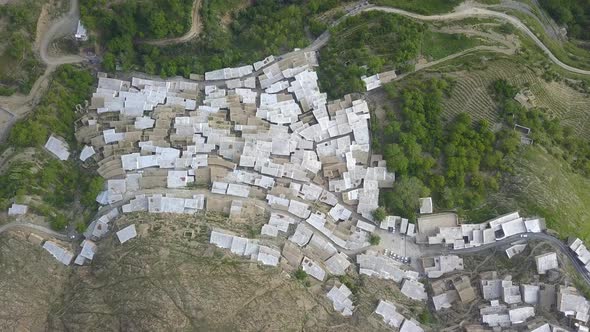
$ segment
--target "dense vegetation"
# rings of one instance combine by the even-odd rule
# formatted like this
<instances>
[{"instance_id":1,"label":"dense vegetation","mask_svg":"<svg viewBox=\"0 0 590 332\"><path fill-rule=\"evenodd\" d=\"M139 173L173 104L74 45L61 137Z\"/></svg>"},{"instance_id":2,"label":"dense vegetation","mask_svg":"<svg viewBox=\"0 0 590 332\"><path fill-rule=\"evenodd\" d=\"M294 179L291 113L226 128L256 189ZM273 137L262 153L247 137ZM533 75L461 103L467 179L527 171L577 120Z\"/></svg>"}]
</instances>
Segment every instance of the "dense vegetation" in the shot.
<instances>
[{"instance_id":1,"label":"dense vegetation","mask_svg":"<svg viewBox=\"0 0 590 332\"><path fill-rule=\"evenodd\" d=\"M463 1L460 0L375 0L371 2L377 5L394 7L418 13L427 15L445 13L452 11L452 10Z\"/></svg>"},{"instance_id":2,"label":"dense vegetation","mask_svg":"<svg viewBox=\"0 0 590 332\"><path fill-rule=\"evenodd\" d=\"M0 5L0 21L4 21L5 23L0 30L0 40L2 40L2 45L3 52L0 56L0 95L10 95L17 91L23 93L28 93L36 80L42 73L44 68L32 50L32 43L35 38L37 20L40 12L41 1L27 0L25 1Z\"/></svg>"},{"instance_id":3,"label":"dense vegetation","mask_svg":"<svg viewBox=\"0 0 590 332\"><path fill-rule=\"evenodd\" d=\"M375 74L383 71L395 69L403 72L413 70L412 62L418 55L422 42L424 26L404 17L380 12L368 12L360 15L350 17L332 29L330 41L322 49L320 53L322 64L319 69L320 84L323 90L327 92L330 97L336 98L350 92L360 92L365 90L364 84L361 80L361 76Z\"/></svg>"},{"instance_id":4,"label":"dense vegetation","mask_svg":"<svg viewBox=\"0 0 590 332\"><path fill-rule=\"evenodd\" d=\"M590 40L590 1L586 0L540 0L541 5L558 23L567 25L568 35L578 39Z\"/></svg>"},{"instance_id":5,"label":"dense vegetation","mask_svg":"<svg viewBox=\"0 0 590 332\"><path fill-rule=\"evenodd\" d=\"M505 129L495 133L491 131L490 126L486 121L479 121L473 125L470 116L463 113L445 123L441 117L442 108L441 103L444 94L449 92L450 86L445 80L432 79L424 82L413 82L399 91L393 83L386 86L390 99L401 101L401 112L397 113L390 107L386 108L387 123L371 122L374 133L373 147L378 151L381 149L390 171L395 171L398 179L393 190L384 194L381 202L390 212L404 215L411 218L415 216L418 205L418 198L429 194L433 195L439 208L452 208L457 207L471 209L481 204L488 193L499 190L498 181L502 171L510 170L503 162L506 156L514 155L520 142L513 129Z\"/></svg>"},{"instance_id":6,"label":"dense vegetation","mask_svg":"<svg viewBox=\"0 0 590 332\"><path fill-rule=\"evenodd\" d=\"M187 26L182 29L169 26L171 22L146 20L165 7L168 2L163 0L145 8L142 1L115 3L106 8L100 5L100 1L94 0L82 4L82 17L91 29L99 32L100 42L105 48L103 65L106 70L113 71L119 65L122 70L135 69L164 76L182 75L187 76L191 73L197 73L259 60L271 54L279 54L297 47L305 47L309 42L305 28L309 26L312 32L321 33L325 26L310 17L315 14L338 5L336 0L290 1L281 1L267 0L257 1L251 6L239 11L233 11L243 1L237 0L214 0L204 1L201 12L203 25L203 30L199 38L187 43L162 48L141 43L140 39L162 35L180 35L179 31L189 30ZM178 0L174 3L190 15L191 0ZM228 15L233 15L232 22L225 26L222 18ZM185 15L171 21L185 22Z\"/></svg>"},{"instance_id":7,"label":"dense vegetation","mask_svg":"<svg viewBox=\"0 0 590 332\"><path fill-rule=\"evenodd\" d=\"M539 144L550 150L553 154L561 157L566 161L578 172L586 176L590 177L590 144L585 140L575 136L571 128L567 127L561 125L559 120L555 118L549 118L541 109L533 108L528 110L513 99L518 90L515 86L511 85L505 80L496 80L491 87L500 105L500 115L507 126L512 127L517 124L531 129L530 139L531 137L537 145Z\"/></svg>"},{"instance_id":8,"label":"dense vegetation","mask_svg":"<svg viewBox=\"0 0 590 332\"><path fill-rule=\"evenodd\" d=\"M77 147L74 135L75 105L83 102L90 94L94 80L91 74L87 71L67 65L59 68L54 75L47 92L31 115L15 124L9 136L9 144L19 152L26 148L36 148L29 158L19 159L0 175L0 206L6 207L12 199L21 200L26 196L40 197L41 201L30 205L41 215L48 217L55 229L64 228L67 222L64 211L73 212L73 204L79 202L90 211L96 208L95 198L102 188L102 178L85 173L72 159L64 162L59 161L41 149L50 134L54 133L68 140L71 151Z\"/></svg>"},{"instance_id":9,"label":"dense vegetation","mask_svg":"<svg viewBox=\"0 0 590 332\"><path fill-rule=\"evenodd\" d=\"M76 68L73 66L67 65L59 68L54 75L53 79L47 92L43 97L33 113L28 117L16 123L10 133L8 140L11 146L19 148L28 147L38 147L44 145L50 133L53 133L66 139L71 146L75 147L76 143L73 124L76 118L75 110L75 106L87 99L91 92L94 82L94 78L90 72Z\"/></svg>"},{"instance_id":10,"label":"dense vegetation","mask_svg":"<svg viewBox=\"0 0 590 332\"><path fill-rule=\"evenodd\" d=\"M125 44L131 42L136 38L158 38L179 35L188 30L191 24L192 0L163 0L141 1L133 0L116 2L106 6L105 1L97 0L86 0L81 5L81 13L88 28L100 30L104 34L102 37L108 40L110 44L106 47L117 47L117 44Z\"/></svg>"}]
</instances>

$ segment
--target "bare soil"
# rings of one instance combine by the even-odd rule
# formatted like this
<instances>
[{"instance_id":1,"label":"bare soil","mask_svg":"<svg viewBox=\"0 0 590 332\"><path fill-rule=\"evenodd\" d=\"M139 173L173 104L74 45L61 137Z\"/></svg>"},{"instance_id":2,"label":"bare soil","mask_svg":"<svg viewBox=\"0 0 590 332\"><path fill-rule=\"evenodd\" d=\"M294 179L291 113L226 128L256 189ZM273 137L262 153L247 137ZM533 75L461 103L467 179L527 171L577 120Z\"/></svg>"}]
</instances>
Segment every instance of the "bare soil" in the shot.
<instances>
[{"instance_id":1,"label":"bare soil","mask_svg":"<svg viewBox=\"0 0 590 332\"><path fill-rule=\"evenodd\" d=\"M390 331L381 318L373 313L379 299L386 299L400 303L399 310L406 315L416 317L424 308L424 304L403 297L394 282L353 276L360 288L354 297L357 308L352 318L346 318L335 312L325 295L336 281L333 277L323 283L313 281L306 286L281 269L260 266L207 244L209 228L193 217L171 219L167 216L155 217L138 214L124 217L115 223L117 229L132 222L137 224L140 237L122 245L112 236L99 242L99 249L91 265L83 267L64 267L40 248L26 241L24 237L10 232L0 237L0 253L5 257L0 262L0 284L3 290L9 290L4 298L11 302L16 300L17 306L1 305L4 311L0 317L0 330L47 330L58 331L73 330L96 331L124 330L129 331L149 330L264 331L327 331L334 330L357 331ZM186 233L188 229L193 231L191 237Z\"/></svg>"}]
</instances>

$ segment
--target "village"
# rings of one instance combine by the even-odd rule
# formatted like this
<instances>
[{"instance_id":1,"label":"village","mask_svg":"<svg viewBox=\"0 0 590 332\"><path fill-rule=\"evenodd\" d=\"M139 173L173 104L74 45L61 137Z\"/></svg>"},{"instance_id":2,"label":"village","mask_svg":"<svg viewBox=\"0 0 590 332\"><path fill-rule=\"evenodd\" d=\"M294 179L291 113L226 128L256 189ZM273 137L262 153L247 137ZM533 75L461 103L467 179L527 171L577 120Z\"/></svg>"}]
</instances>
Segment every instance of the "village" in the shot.
<instances>
[{"instance_id":1,"label":"village","mask_svg":"<svg viewBox=\"0 0 590 332\"><path fill-rule=\"evenodd\" d=\"M550 250L534 256L537 279L535 283L524 283L493 271L486 271L470 277L459 273L465 270L463 254L495 247L502 248L509 260L522 253L535 235L539 241L549 236L543 218L525 218L514 212L477 224L461 222L455 212L435 213L432 197L420 198L419 217L414 221L401 216L388 216L378 221L373 212L379 208L379 190L394 187L395 174L388 170L382 156L371 153L370 105L362 98L349 95L332 102L320 91L314 69L318 64L315 51L300 50L283 57L270 56L251 65L208 72L191 80L165 81L134 77L128 80L110 78L99 72L97 89L88 104L79 106L76 137L83 148L76 157L62 138L51 135L44 148L60 160L77 159L88 168L96 167L107 185L96 199L102 206L84 233L79 248L74 252L57 240L45 240L32 233L30 237L63 264L78 266L90 264L100 247L96 243L114 232L122 245L138 236L136 225L117 225L118 217L128 213L179 214L199 218L205 211L225 214L235 223L243 223L253 217L266 218L259 235L253 238L232 229L212 229L209 236L211 245L264 266L279 267L287 272L301 270L321 284L329 276L345 276L350 269L372 278L391 280L408 299L425 303L436 312L452 311L454 305L484 301L479 318L465 326L465 331L511 330L540 332L551 331L589 331L590 303L571 283L557 284L553 275L565 264L560 258L565 252ZM373 310L390 327L406 332L424 330L416 318L400 311L394 299L382 298ZM335 310L344 316L355 316L355 307L351 290L342 282L324 294ZM572 239L565 247L587 282L590 269L590 253L580 239ZM370 91L395 77L395 71L363 79ZM13 204L7 214L17 217L27 214L27 205ZM548 322L539 312L552 312L567 325L559 326Z\"/></svg>"}]
</instances>

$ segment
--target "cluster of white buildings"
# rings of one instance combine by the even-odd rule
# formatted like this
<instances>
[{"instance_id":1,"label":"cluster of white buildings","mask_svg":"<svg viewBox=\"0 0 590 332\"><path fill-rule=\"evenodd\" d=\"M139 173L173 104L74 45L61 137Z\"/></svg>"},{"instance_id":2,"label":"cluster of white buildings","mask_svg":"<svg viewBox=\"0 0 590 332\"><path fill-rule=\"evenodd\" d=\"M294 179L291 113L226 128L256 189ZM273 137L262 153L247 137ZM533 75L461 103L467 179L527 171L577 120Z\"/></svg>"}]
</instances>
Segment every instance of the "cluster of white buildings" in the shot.
<instances>
[{"instance_id":1,"label":"cluster of white buildings","mask_svg":"<svg viewBox=\"0 0 590 332\"><path fill-rule=\"evenodd\" d=\"M425 242L428 244L441 244L454 247L452 249L459 249L475 247L490 243L515 235L529 233L540 233L546 229L545 220L538 218L533 218L529 219L521 217L518 212L513 212L482 223L477 224L445 225L437 228L437 232L427 237Z\"/></svg>"},{"instance_id":2,"label":"cluster of white buildings","mask_svg":"<svg viewBox=\"0 0 590 332\"><path fill-rule=\"evenodd\" d=\"M383 320L388 326L399 329L399 331L408 332L422 332L425 331L421 328L419 323L413 319L408 319L398 312L396 307L394 303L384 300L380 300L376 309L375 308L375 313L383 318Z\"/></svg>"},{"instance_id":3,"label":"cluster of white buildings","mask_svg":"<svg viewBox=\"0 0 590 332\"><path fill-rule=\"evenodd\" d=\"M581 263L585 265L585 269L589 272L590 272L590 252L587 248L583 242L583 241L578 238L573 238L568 241L569 248L576 254L577 258Z\"/></svg>"},{"instance_id":4,"label":"cluster of white buildings","mask_svg":"<svg viewBox=\"0 0 590 332\"><path fill-rule=\"evenodd\" d=\"M258 241L234 235L226 231L220 230L213 230L211 233L210 242L220 248L228 249L235 255L250 257L251 260L259 262L264 265L275 266L279 265L281 254L279 250L259 244Z\"/></svg>"}]
</instances>

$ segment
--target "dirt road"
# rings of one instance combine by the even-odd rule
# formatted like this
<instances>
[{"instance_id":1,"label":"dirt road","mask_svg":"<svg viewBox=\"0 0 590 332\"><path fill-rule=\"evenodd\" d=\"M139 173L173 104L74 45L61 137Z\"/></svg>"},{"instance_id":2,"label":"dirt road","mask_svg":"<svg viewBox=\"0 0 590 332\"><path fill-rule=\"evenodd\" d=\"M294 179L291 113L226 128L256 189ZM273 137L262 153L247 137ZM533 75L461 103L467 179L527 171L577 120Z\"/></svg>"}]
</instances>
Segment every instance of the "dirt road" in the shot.
<instances>
[{"instance_id":1,"label":"dirt road","mask_svg":"<svg viewBox=\"0 0 590 332\"><path fill-rule=\"evenodd\" d=\"M32 232L45 234L64 241L69 241L67 235L60 233L54 231L46 227L35 224L24 222L15 222L17 221L0 226L0 234L6 231L14 229L25 229Z\"/></svg>"},{"instance_id":2,"label":"dirt road","mask_svg":"<svg viewBox=\"0 0 590 332\"><path fill-rule=\"evenodd\" d=\"M70 0L70 8L67 14L52 23L50 28L40 37L39 49L38 51L43 62L49 66L57 66L63 64L80 62L84 60L82 57L75 55L66 55L58 57L51 57L48 53L48 48L52 41L65 36L69 34L73 34L76 30L77 24L80 18L79 9L79 4L78 0Z\"/></svg>"},{"instance_id":3,"label":"dirt road","mask_svg":"<svg viewBox=\"0 0 590 332\"><path fill-rule=\"evenodd\" d=\"M41 59L47 66L45 72L37 79L28 95L16 94L6 97L0 97L0 107L8 111L16 117L16 120L25 116L31 111L38 102L45 91L48 84L48 79L59 64L78 63L85 59L77 55L64 55L57 57L50 56L48 50L53 41L69 34L74 33L79 19L79 5L78 0L70 0L70 8L68 12L57 20L50 23L50 27L40 35L36 36L37 42L34 44L39 48L35 50L40 55ZM7 132L15 121L10 121L0 128L0 138L4 139Z\"/></svg>"},{"instance_id":4,"label":"dirt road","mask_svg":"<svg viewBox=\"0 0 590 332\"><path fill-rule=\"evenodd\" d=\"M590 75L590 70L585 70L568 65L559 60L527 26L517 18L506 14L482 8L477 8L466 5L460 7L454 12L446 14L426 16L391 7L369 6L360 11L379 11L397 14L413 18L424 21L440 21L459 20L472 17L497 18L507 22L511 24L531 38L554 63L564 69L573 73L585 75Z\"/></svg>"},{"instance_id":5,"label":"dirt road","mask_svg":"<svg viewBox=\"0 0 590 332\"><path fill-rule=\"evenodd\" d=\"M202 23L200 19L200 11L202 4L202 0L195 0L193 4L192 11L191 26L188 32L182 36L178 37L160 39L156 40L149 40L143 41L143 43L158 46L164 46L183 43L188 41L198 36L202 30Z\"/></svg>"}]
</instances>

